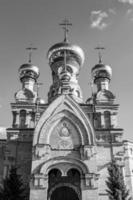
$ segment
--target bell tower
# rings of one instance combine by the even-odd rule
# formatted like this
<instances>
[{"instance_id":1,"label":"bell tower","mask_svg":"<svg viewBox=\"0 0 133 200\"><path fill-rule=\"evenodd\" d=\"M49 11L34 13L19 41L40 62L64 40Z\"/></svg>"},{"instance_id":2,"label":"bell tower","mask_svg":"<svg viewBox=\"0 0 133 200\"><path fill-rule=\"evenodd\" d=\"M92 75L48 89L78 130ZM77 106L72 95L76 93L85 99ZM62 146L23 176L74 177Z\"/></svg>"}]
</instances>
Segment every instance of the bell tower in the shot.
<instances>
[{"instance_id":1,"label":"bell tower","mask_svg":"<svg viewBox=\"0 0 133 200\"><path fill-rule=\"evenodd\" d=\"M107 187L106 186L106 181L108 176L107 167L108 167L110 162L114 159L118 162L118 164L124 172L124 162L123 157L124 153L123 148L123 140L122 142L123 129L119 127L117 122L118 114L119 104L116 103L116 99L114 94L113 93L110 89L110 84L112 76L112 68L108 65L104 64L102 60L101 51L105 48L101 47L100 47L95 48L99 51L99 59L98 64L96 64L91 70L92 82L92 96L85 102L90 106L92 106L93 110L93 119L92 117L94 132L95 130L95 139L97 146L97 168L100 175L99 178L98 188L99 192L99 198L107 200L108 198L106 191Z\"/></svg>"},{"instance_id":2,"label":"bell tower","mask_svg":"<svg viewBox=\"0 0 133 200\"><path fill-rule=\"evenodd\" d=\"M20 81L22 85L21 89L15 93L14 98L15 96L15 100L12 104L11 102L11 107L13 118L12 127L7 129L7 142L5 158L5 163L4 172L5 176L9 173L10 167L14 165L18 168L18 173L22 175L23 178L25 183L29 183L30 179L31 164L32 154L32 143L34 131L35 126L37 122L36 118L37 112L37 102L41 108L42 106L42 102L38 97L36 89L35 89L39 75L39 68L35 65L31 63L31 51L35 49L31 47L27 49L29 50L30 49L29 57L29 61L26 63L20 66L19 71L18 69L19 77Z\"/></svg>"}]
</instances>

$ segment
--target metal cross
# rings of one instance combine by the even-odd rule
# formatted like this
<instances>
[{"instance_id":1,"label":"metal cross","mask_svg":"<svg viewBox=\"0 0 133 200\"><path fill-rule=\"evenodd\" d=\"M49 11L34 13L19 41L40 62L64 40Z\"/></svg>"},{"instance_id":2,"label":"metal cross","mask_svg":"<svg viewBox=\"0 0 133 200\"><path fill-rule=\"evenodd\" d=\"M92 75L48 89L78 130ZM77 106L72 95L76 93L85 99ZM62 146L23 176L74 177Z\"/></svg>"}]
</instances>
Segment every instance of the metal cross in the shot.
<instances>
[{"instance_id":1,"label":"metal cross","mask_svg":"<svg viewBox=\"0 0 133 200\"><path fill-rule=\"evenodd\" d=\"M94 49L97 50L98 50L99 63L99 64L102 63L102 57L101 50L105 50L105 47L104 47L99 46Z\"/></svg>"},{"instance_id":2,"label":"metal cross","mask_svg":"<svg viewBox=\"0 0 133 200\"><path fill-rule=\"evenodd\" d=\"M62 23L60 24L59 25L63 27L64 31L64 42L67 42L68 40L68 34L69 30L68 27L73 25L71 24L73 23L70 23L68 19L64 19Z\"/></svg>"},{"instance_id":3,"label":"metal cross","mask_svg":"<svg viewBox=\"0 0 133 200\"><path fill-rule=\"evenodd\" d=\"M29 51L29 58L28 62L31 63L31 59L33 50L37 50L37 48L31 46L33 45L31 43L30 46L25 49Z\"/></svg>"}]
</instances>

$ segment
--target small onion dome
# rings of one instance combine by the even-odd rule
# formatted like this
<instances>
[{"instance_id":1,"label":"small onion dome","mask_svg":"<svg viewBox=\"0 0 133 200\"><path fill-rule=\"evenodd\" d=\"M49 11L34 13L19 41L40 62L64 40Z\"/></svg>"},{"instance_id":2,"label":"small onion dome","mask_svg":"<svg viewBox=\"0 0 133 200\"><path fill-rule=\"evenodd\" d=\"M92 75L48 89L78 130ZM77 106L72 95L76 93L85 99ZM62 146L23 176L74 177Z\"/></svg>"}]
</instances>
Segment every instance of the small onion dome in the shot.
<instances>
[{"instance_id":1,"label":"small onion dome","mask_svg":"<svg viewBox=\"0 0 133 200\"><path fill-rule=\"evenodd\" d=\"M40 73L39 72L39 68L36 66L30 63L26 63L26 64L21 65L19 69L20 79L27 78L37 79L38 78Z\"/></svg>"},{"instance_id":2,"label":"small onion dome","mask_svg":"<svg viewBox=\"0 0 133 200\"><path fill-rule=\"evenodd\" d=\"M93 67L91 71L94 81L99 78L106 78L110 80L112 76L112 71L111 67L102 63L100 63L98 64Z\"/></svg>"},{"instance_id":3,"label":"small onion dome","mask_svg":"<svg viewBox=\"0 0 133 200\"><path fill-rule=\"evenodd\" d=\"M74 57L76 59L80 66L82 66L84 62L85 58L83 50L78 46L76 45L71 44L67 42L60 42L62 43L58 43L52 46L48 51L47 56L50 62L50 63L56 59L60 57L62 57L62 52L67 51L65 52L69 52L70 56Z\"/></svg>"}]
</instances>

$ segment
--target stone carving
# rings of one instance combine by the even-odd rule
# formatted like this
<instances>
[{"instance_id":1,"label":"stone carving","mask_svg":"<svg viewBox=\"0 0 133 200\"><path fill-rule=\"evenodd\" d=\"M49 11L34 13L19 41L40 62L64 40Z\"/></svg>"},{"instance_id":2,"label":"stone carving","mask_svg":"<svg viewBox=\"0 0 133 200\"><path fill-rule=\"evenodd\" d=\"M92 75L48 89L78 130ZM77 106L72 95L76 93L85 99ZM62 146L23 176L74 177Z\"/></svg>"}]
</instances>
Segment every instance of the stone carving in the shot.
<instances>
[{"instance_id":1,"label":"stone carving","mask_svg":"<svg viewBox=\"0 0 133 200\"><path fill-rule=\"evenodd\" d=\"M44 145L42 146L36 146L35 153L35 154L38 158L42 157L46 157L45 156L50 154L50 147L48 145Z\"/></svg>"},{"instance_id":2,"label":"stone carving","mask_svg":"<svg viewBox=\"0 0 133 200\"><path fill-rule=\"evenodd\" d=\"M97 181L99 178L99 174L89 173L90 174L85 174L85 180L86 186L90 186L88 187L93 188L97 187Z\"/></svg>"},{"instance_id":3,"label":"stone carving","mask_svg":"<svg viewBox=\"0 0 133 200\"><path fill-rule=\"evenodd\" d=\"M96 151L94 147L92 148L93 147L84 146L80 148L81 159L85 160L83 159L88 160L97 153L96 152Z\"/></svg>"},{"instance_id":4,"label":"stone carving","mask_svg":"<svg viewBox=\"0 0 133 200\"><path fill-rule=\"evenodd\" d=\"M59 133L60 137L63 137L61 138L66 139L70 136L70 132L69 128L68 128L66 123L64 121L63 126Z\"/></svg>"},{"instance_id":5,"label":"stone carving","mask_svg":"<svg viewBox=\"0 0 133 200\"><path fill-rule=\"evenodd\" d=\"M70 135L71 137L71 133L67 123L65 121L62 125L62 127L59 132L60 139L58 144L58 148L61 149L72 149L73 147L71 139Z\"/></svg>"},{"instance_id":6,"label":"stone carving","mask_svg":"<svg viewBox=\"0 0 133 200\"><path fill-rule=\"evenodd\" d=\"M44 188L47 188L48 187L48 183L47 180L44 179L44 175L40 174L34 174L32 178L32 183L33 187L38 188L42 188L40 189Z\"/></svg>"},{"instance_id":7,"label":"stone carving","mask_svg":"<svg viewBox=\"0 0 133 200\"><path fill-rule=\"evenodd\" d=\"M60 140L58 144L58 148L61 149L72 149L73 148L72 141L70 140L66 141L68 140Z\"/></svg>"}]
</instances>

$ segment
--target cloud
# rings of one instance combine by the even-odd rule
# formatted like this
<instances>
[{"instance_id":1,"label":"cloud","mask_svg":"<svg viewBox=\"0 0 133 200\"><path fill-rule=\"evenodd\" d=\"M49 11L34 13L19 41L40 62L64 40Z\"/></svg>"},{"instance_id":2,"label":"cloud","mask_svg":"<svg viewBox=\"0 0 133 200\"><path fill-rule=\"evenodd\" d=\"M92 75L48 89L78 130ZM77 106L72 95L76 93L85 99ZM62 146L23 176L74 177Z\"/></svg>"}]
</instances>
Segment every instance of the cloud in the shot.
<instances>
[{"instance_id":1,"label":"cloud","mask_svg":"<svg viewBox=\"0 0 133 200\"><path fill-rule=\"evenodd\" d=\"M129 15L133 13L133 10L132 9L128 9L127 11L127 15Z\"/></svg>"},{"instance_id":2,"label":"cloud","mask_svg":"<svg viewBox=\"0 0 133 200\"><path fill-rule=\"evenodd\" d=\"M126 13L127 17L129 18L129 20L133 21L133 9L128 9Z\"/></svg>"},{"instance_id":3,"label":"cloud","mask_svg":"<svg viewBox=\"0 0 133 200\"><path fill-rule=\"evenodd\" d=\"M100 10L96 11L92 11L91 14L90 18L91 22L91 28L96 28L100 30L106 29L105 28L109 25L107 23L103 21L105 18L108 18L108 14L105 12L103 12Z\"/></svg>"},{"instance_id":4,"label":"cloud","mask_svg":"<svg viewBox=\"0 0 133 200\"><path fill-rule=\"evenodd\" d=\"M133 0L117 0L122 3L127 3L131 5L133 5Z\"/></svg>"},{"instance_id":5,"label":"cloud","mask_svg":"<svg viewBox=\"0 0 133 200\"><path fill-rule=\"evenodd\" d=\"M108 11L110 11L108 12L114 15L116 14L116 11L115 10L110 8Z\"/></svg>"}]
</instances>

